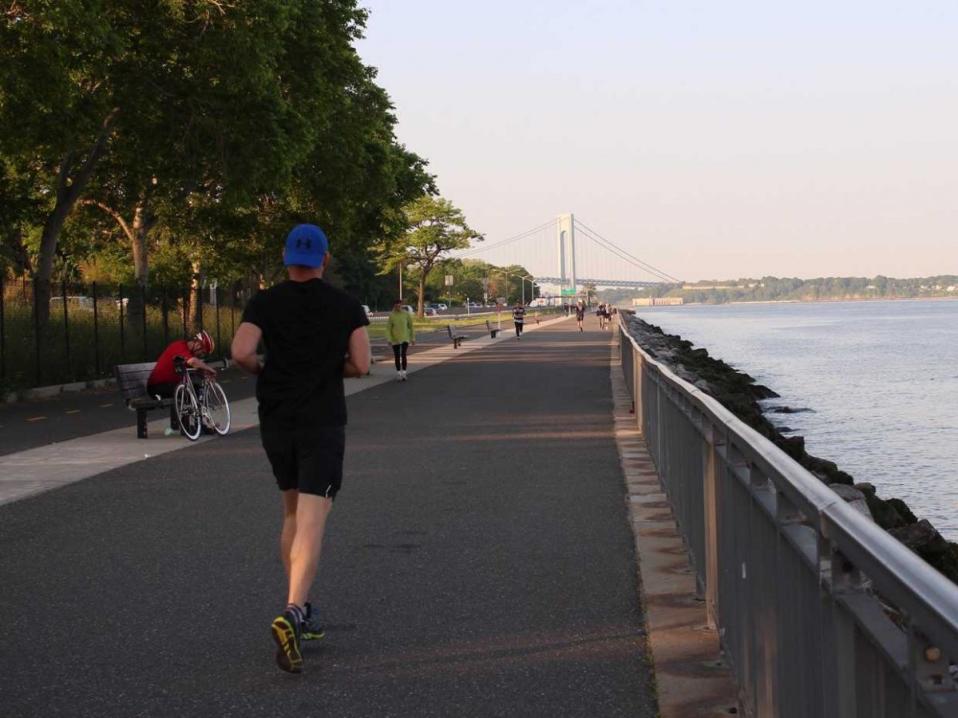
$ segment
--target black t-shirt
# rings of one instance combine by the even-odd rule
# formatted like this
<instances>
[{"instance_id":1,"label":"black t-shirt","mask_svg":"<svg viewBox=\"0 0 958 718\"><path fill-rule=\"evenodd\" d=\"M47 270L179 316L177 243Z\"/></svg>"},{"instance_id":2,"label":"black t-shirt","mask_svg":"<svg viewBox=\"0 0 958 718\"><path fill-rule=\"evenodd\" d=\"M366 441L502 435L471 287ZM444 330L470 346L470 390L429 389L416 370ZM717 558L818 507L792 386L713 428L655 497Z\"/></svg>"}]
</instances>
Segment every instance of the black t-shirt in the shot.
<instances>
[{"instance_id":1,"label":"black t-shirt","mask_svg":"<svg viewBox=\"0 0 958 718\"><path fill-rule=\"evenodd\" d=\"M343 380L343 369L349 338L354 330L369 323L361 304L344 292L318 278L303 282L285 281L254 296L245 309L242 321L252 323L261 329L266 352L265 365L257 380L260 422L277 422L291 426L310 424L318 426L341 426L346 424L346 410Z\"/></svg>"}]
</instances>

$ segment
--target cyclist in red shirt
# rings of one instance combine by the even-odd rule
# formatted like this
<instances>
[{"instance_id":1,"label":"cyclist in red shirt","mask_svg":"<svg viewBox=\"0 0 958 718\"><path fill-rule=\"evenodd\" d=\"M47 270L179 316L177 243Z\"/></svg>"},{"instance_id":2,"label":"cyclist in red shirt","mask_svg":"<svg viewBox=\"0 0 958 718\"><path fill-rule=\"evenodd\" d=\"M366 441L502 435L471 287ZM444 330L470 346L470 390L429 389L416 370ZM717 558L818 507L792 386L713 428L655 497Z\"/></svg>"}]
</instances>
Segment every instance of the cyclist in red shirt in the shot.
<instances>
[{"instance_id":1,"label":"cyclist in red shirt","mask_svg":"<svg viewBox=\"0 0 958 718\"><path fill-rule=\"evenodd\" d=\"M181 380L181 376L176 373L175 362L176 358L182 358L188 367L200 369L205 372L216 375L216 370L204 362L202 358L210 355L213 351L215 344L212 338L204 329L190 339L182 339L171 342L159 357L147 383L147 391L149 396L158 396L164 398L171 398L177 385Z\"/></svg>"}]
</instances>

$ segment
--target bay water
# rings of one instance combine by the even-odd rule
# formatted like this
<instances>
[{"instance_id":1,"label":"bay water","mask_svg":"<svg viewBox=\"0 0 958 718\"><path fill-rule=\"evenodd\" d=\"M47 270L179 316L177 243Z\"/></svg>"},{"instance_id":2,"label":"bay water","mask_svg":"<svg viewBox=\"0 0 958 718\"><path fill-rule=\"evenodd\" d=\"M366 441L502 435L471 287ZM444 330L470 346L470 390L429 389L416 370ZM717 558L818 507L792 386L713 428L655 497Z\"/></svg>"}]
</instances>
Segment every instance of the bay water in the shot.
<instances>
[{"instance_id":1,"label":"bay water","mask_svg":"<svg viewBox=\"0 0 958 718\"><path fill-rule=\"evenodd\" d=\"M805 437L808 453L832 460L859 482L871 482L883 498L900 497L919 518L928 518L946 538L958 542L958 300L925 301L893 301L689 305L673 307L636 307L637 316L671 334L679 335L753 377L782 396L762 403L810 410L791 414L766 414L771 421Z\"/></svg>"}]
</instances>

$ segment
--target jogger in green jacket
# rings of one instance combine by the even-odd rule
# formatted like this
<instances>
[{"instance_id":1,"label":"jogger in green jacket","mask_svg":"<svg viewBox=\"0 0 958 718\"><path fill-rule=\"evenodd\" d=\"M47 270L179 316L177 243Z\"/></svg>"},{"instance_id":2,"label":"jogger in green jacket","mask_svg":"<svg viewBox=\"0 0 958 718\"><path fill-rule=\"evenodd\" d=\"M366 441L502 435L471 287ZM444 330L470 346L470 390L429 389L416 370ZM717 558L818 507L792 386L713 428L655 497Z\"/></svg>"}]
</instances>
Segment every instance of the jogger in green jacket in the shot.
<instances>
[{"instance_id":1,"label":"jogger in green jacket","mask_svg":"<svg viewBox=\"0 0 958 718\"><path fill-rule=\"evenodd\" d=\"M387 320L386 331L386 338L393 350L398 381L407 381L407 350L410 344L415 345L415 333L412 314L403 309L401 300L397 299L394 303L393 308Z\"/></svg>"}]
</instances>

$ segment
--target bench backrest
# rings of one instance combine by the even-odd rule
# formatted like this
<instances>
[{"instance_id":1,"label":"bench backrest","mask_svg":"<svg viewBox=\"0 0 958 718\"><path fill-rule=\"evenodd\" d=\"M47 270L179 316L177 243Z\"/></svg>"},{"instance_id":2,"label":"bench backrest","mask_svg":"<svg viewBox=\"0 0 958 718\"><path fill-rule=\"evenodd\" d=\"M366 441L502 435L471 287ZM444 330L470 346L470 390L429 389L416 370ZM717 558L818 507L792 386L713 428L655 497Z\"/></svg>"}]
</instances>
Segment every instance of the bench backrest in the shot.
<instances>
[{"instance_id":1,"label":"bench backrest","mask_svg":"<svg viewBox=\"0 0 958 718\"><path fill-rule=\"evenodd\" d=\"M136 399L147 395L147 381L156 363L145 363L118 365L113 368L118 387L126 400Z\"/></svg>"},{"instance_id":2,"label":"bench backrest","mask_svg":"<svg viewBox=\"0 0 958 718\"><path fill-rule=\"evenodd\" d=\"M487 328L487 330L492 331L492 328L490 323L488 319L484 321L486 322L485 323Z\"/></svg>"},{"instance_id":3,"label":"bench backrest","mask_svg":"<svg viewBox=\"0 0 958 718\"><path fill-rule=\"evenodd\" d=\"M453 339L453 332L452 327L451 325L447 325L447 331L451 339L452 337Z\"/></svg>"}]
</instances>

